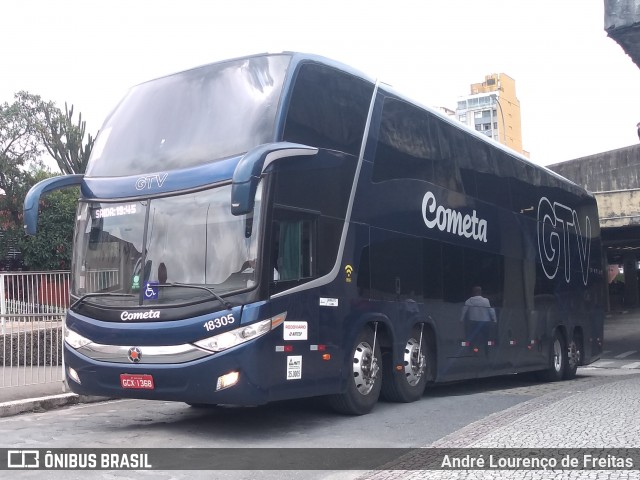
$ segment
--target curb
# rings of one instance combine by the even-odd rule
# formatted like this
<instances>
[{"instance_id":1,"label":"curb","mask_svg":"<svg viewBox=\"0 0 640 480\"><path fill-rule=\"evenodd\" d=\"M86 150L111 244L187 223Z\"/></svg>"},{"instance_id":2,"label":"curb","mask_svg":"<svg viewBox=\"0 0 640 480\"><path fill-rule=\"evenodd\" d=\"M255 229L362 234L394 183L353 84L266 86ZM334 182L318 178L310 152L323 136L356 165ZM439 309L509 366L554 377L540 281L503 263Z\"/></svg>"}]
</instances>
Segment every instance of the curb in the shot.
<instances>
[{"instance_id":1,"label":"curb","mask_svg":"<svg viewBox=\"0 0 640 480\"><path fill-rule=\"evenodd\" d=\"M0 403L0 418L12 416L24 413L42 412L61 407L83 403L92 403L112 400L112 398L81 395L73 393L66 393L62 394L21 400L18 400Z\"/></svg>"}]
</instances>

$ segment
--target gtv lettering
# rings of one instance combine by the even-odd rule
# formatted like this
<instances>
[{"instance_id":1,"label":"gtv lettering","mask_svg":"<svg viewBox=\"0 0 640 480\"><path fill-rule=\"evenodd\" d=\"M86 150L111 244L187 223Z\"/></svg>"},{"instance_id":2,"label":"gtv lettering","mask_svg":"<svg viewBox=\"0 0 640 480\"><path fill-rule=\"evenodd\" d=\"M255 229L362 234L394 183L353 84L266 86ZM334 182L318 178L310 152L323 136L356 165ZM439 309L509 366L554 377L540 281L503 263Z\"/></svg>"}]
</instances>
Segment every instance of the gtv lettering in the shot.
<instances>
[{"instance_id":1,"label":"gtv lettering","mask_svg":"<svg viewBox=\"0 0 640 480\"><path fill-rule=\"evenodd\" d=\"M160 174L149 175L140 177L136 180L135 187L138 190L150 189L156 186L161 188L165 181L168 176L168 173L158 173Z\"/></svg>"},{"instance_id":2,"label":"gtv lettering","mask_svg":"<svg viewBox=\"0 0 640 480\"><path fill-rule=\"evenodd\" d=\"M588 281L591 237L591 225L589 216L585 216L585 235L582 234L577 212L571 208L557 202L552 203L545 196L539 200L537 234L540 260L545 274L549 279L555 279L562 262L564 270L565 282L570 283L571 277L572 237L576 240L573 248L577 248L584 286ZM575 235L571 236L572 231Z\"/></svg>"}]
</instances>

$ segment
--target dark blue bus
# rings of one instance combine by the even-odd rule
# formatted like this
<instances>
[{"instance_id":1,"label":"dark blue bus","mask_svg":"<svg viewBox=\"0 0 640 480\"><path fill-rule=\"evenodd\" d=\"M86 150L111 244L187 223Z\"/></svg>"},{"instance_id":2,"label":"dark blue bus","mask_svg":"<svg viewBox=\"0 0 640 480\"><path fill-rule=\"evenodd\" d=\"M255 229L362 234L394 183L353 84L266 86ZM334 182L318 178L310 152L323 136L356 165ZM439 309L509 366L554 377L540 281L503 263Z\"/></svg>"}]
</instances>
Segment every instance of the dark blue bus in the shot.
<instances>
[{"instance_id":1,"label":"dark blue bus","mask_svg":"<svg viewBox=\"0 0 640 480\"><path fill-rule=\"evenodd\" d=\"M549 380L572 379L578 366L593 362L601 354L603 331L603 270L597 208L593 197L583 189L431 109L423 107L349 67L317 56L282 52L218 62L134 86L106 120L97 139L85 174L58 177L36 184L25 200L25 228L35 234L39 199L45 192L73 185L80 186L70 291L72 303L66 317L64 351L66 380L73 391L81 394L213 404L255 405L285 399L324 396L339 413L367 414L380 398L401 402L416 401L430 383L532 371Z\"/></svg>"}]
</instances>

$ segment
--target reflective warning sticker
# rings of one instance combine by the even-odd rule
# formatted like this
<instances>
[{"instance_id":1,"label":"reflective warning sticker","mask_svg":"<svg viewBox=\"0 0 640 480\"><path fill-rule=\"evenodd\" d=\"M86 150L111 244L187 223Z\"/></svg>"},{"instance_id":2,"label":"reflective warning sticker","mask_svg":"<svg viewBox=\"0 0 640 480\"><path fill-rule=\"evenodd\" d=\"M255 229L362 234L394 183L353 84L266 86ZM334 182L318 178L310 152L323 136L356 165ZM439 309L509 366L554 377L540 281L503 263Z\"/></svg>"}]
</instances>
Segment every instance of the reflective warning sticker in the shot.
<instances>
[{"instance_id":1,"label":"reflective warning sticker","mask_svg":"<svg viewBox=\"0 0 640 480\"><path fill-rule=\"evenodd\" d=\"M302 356L287 356L287 380L294 380L302 378Z\"/></svg>"}]
</instances>

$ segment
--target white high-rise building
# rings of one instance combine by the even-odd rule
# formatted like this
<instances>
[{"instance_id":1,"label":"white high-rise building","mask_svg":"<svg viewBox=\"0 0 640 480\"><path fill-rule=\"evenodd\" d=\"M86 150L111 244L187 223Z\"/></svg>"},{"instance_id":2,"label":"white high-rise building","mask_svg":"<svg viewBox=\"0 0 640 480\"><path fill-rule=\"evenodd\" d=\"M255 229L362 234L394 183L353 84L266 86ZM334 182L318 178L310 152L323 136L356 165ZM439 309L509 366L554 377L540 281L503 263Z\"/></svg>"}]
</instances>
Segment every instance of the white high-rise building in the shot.
<instances>
[{"instance_id":1,"label":"white high-rise building","mask_svg":"<svg viewBox=\"0 0 640 480\"><path fill-rule=\"evenodd\" d=\"M520 103L515 94L515 80L503 73L484 76L486 81L470 85L471 94L459 98L456 110L456 117L459 121L518 152L528 156L528 152L524 151L522 147L522 141Z\"/></svg>"}]
</instances>

